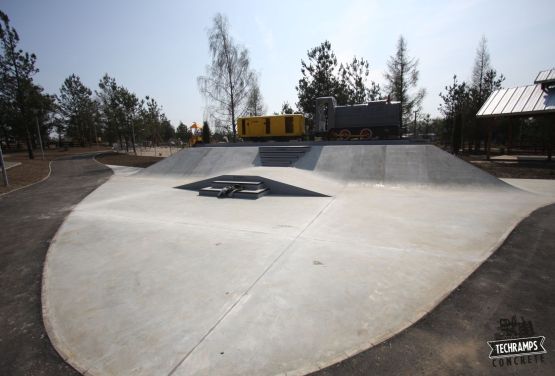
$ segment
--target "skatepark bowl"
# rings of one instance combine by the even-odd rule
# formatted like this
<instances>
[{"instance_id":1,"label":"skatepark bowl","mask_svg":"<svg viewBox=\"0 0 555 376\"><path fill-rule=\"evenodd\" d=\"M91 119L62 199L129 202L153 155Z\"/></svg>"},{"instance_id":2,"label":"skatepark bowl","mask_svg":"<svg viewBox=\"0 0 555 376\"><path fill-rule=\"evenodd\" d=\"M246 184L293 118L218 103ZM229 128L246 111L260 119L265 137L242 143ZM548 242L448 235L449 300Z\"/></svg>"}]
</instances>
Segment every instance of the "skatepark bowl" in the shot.
<instances>
[{"instance_id":1,"label":"skatepark bowl","mask_svg":"<svg viewBox=\"0 0 555 376\"><path fill-rule=\"evenodd\" d=\"M293 148L276 146L204 147L183 150L135 174L117 174L78 204L59 229L48 252L43 279L43 315L48 334L60 355L80 372L95 375L243 375L304 374L326 367L378 344L415 323L438 304L496 250L514 227L535 209L555 201L554 195L514 187L431 145L390 144L316 145ZM232 181L234 176L258 184L250 190L269 189L263 197L247 201L238 197L222 199L198 194L204 188Z\"/></svg>"}]
</instances>

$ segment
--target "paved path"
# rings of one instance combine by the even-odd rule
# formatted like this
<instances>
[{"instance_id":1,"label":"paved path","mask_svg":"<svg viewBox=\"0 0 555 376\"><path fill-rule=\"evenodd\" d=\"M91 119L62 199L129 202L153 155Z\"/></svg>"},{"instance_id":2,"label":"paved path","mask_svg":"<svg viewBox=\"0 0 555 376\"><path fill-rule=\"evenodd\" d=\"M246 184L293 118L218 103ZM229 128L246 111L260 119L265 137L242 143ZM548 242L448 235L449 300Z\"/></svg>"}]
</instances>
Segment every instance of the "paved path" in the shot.
<instances>
[{"instance_id":1,"label":"paved path","mask_svg":"<svg viewBox=\"0 0 555 376\"><path fill-rule=\"evenodd\" d=\"M457 289L428 315L413 326L387 341L340 363L314 374L319 376L338 375L477 375L555 375L555 273L555 204L536 210L518 226L499 249ZM485 341L493 340L501 318L511 318L515 314L519 321L522 316L532 322L536 335L546 336L544 361L532 358L532 364L493 367L492 361L488 359L489 349Z\"/></svg>"},{"instance_id":2,"label":"paved path","mask_svg":"<svg viewBox=\"0 0 555 376\"><path fill-rule=\"evenodd\" d=\"M112 173L110 169L103 166L91 159L91 155L80 155L57 160L52 163L52 176L46 181L28 188L0 197L0 287L0 368L0 375L77 375L75 371L60 358L51 345L43 327L41 309L41 284L43 263L50 241L73 206L79 202L92 191L107 180Z\"/></svg>"}]
</instances>

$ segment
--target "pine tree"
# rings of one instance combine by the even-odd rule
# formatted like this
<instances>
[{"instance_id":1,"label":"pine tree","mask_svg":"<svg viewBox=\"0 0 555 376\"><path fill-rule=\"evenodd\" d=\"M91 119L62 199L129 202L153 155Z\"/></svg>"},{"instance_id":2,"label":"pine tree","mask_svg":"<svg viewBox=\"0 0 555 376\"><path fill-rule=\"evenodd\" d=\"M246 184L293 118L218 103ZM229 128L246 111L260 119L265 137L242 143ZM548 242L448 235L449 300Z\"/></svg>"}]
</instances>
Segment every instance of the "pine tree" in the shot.
<instances>
[{"instance_id":1,"label":"pine tree","mask_svg":"<svg viewBox=\"0 0 555 376\"><path fill-rule=\"evenodd\" d=\"M315 99L319 97L331 96L335 96L338 90L339 84L336 74L337 64L337 59L331 48L331 44L328 40L318 46L308 51L308 61L301 60L301 68L302 78L300 79L296 88L298 95L298 101L297 106L301 111L310 116L315 112Z\"/></svg>"},{"instance_id":2,"label":"pine tree","mask_svg":"<svg viewBox=\"0 0 555 376\"><path fill-rule=\"evenodd\" d=\"M203 122L202 133L202 140L204 144L209 144L211 141L211 131L207 120Z\"/></svg>"},{"instance_id":3,"label":"pine tree","mask_svg":"<svg viewBox=\"0 0 555 376\"><path fill-rule=\"evenodd\" d=\"M36 59L35 54L30 54L19 49L18 46L20 40L17 31L10 24L9 17L4 13L0 11L0 42L1 46L0 63L0 99L4 111L7 110L11 112L16 129L25 135L29 159L34 159L31 133L29 124L32 123L33 115L30 101L34 94L43 90L33 83L33 77L39 70L35 67Z\"/></svg>"},{"instance_id":4,"label":"pine tree","mask_svg":"<svg viewBox=\"0 0 555 376\"><path fill-rule=\"evenodd\" d=\"M91 143L95 121L97 117L97 109L96 104L92 98L92 91L83 84L77 75L73 74L65 79L60 91L60 95L58 99L58 108L64 124L65 132L75 140L79 140L83 147L86 142Z\"/></svg>"}]
</instances>

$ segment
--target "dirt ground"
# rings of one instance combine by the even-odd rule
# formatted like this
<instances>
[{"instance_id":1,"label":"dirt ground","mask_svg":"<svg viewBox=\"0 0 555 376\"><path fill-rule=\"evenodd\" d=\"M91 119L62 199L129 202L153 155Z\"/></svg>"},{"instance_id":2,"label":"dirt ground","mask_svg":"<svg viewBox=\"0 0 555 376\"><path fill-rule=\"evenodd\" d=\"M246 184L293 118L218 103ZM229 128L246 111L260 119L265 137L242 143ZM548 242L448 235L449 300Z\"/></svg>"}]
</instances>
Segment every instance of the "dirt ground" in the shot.
<instances>
[{"instance_id":1,"label":"dirt ground","mask_svg":"<svg viewBox=\"0 0 555 376\"><path fill-rule=\"evenodd\" d=\"M10 186L6 187L3 184L3 180L0 179L0 194L6 193L33 183L40 181L48 175L49 171L49 162L57 158L65 156L90 152L94 152L111 149L104 147L95 147L72 147L67 150L61 149L49 149L45 150L45 156L43 161L40 150L34 150L34 159L29 161L27 151L4 154L4 160L8 162L20 162L21 164L7 170L8 177Z\"/></svg>"},{"instance_id":2,"label":"dirt ground","mask_svg":"<svg viewBox=\"0 0 555 376\"><path fill-rule=\"evenodd\" d=\"M555 161L550 162L544 161L495 161L477 160L471 157L463 157L466 161L471 163L475 166L499 178L511 178L534 179L555 179Z\"/></svg>"},{"instance_id":3,"label":"dirt ground","mask_svg":"<svg viewBox=\"0 0 555 376\"><path fill-rule=\"evenodd\" d=\"M137 156L121 153L107 153L96 157L96 160L102 163L112 165L126 166L135 167L140 167L145 168L165 158L162 157L146 156Z\"/></svg>"}]
</instances>

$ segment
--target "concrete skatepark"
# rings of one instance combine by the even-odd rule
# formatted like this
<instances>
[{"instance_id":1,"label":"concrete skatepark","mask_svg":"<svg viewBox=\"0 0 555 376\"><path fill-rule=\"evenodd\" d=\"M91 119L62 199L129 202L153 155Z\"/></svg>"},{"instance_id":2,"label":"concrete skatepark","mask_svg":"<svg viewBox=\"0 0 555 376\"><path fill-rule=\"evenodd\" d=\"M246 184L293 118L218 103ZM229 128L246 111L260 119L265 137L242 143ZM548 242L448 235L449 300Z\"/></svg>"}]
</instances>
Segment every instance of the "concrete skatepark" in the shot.
<instances>
[{"instance_id":1,"label":"concrete skatepark","mask_svg":"<svg viewBox=\"0 0 555 376\"><path fill-rule=\"evenodd\" d=\"M376 145L314 145L291 167L262 167L258 147L206 147L183 151L140 172L122 170L75 207L58 232L48 252L43 281L43 317L49 335L58 352L75 368L86 374L304 374L330 365L379 343L418 321L491 255L513 228L534 209L555 201L552 185L520 180L518 188L493 177L430 145ZM271 194L257 200L217 199L177 187L222 175L256 176L322 194L318 197Z\"/></svg>"}]
</instances>

